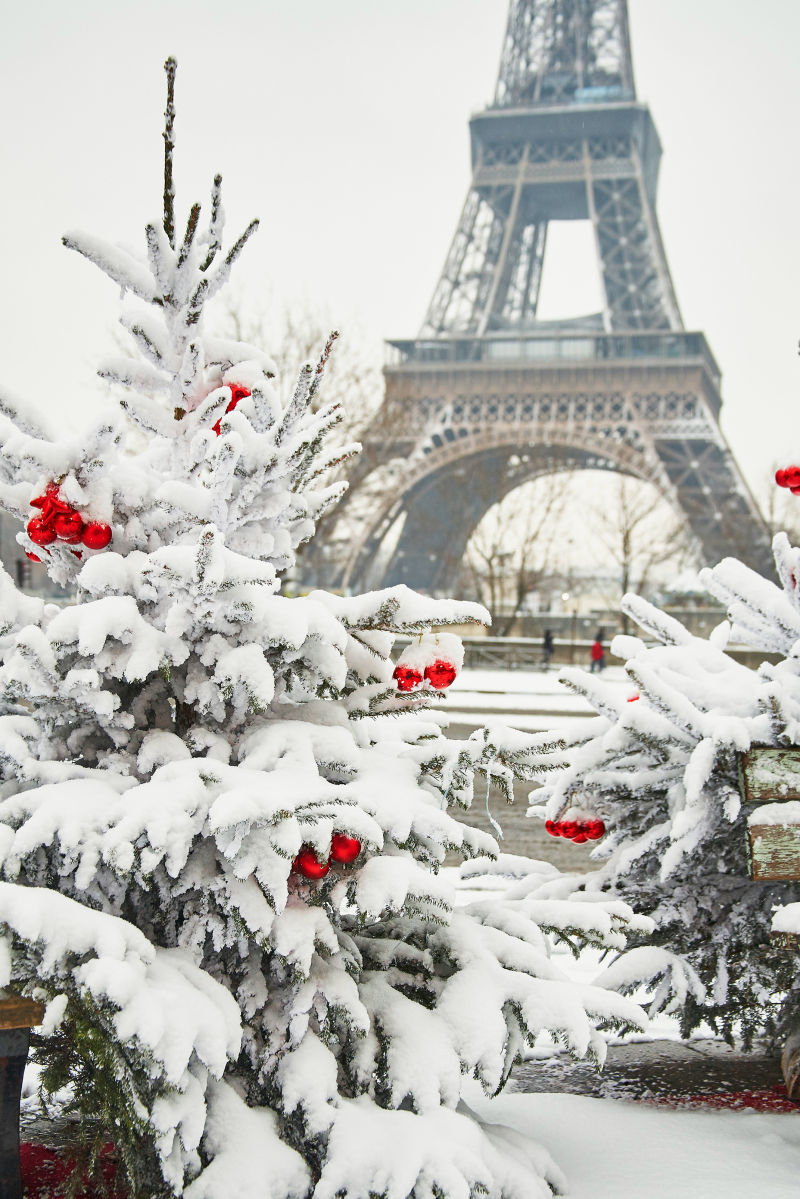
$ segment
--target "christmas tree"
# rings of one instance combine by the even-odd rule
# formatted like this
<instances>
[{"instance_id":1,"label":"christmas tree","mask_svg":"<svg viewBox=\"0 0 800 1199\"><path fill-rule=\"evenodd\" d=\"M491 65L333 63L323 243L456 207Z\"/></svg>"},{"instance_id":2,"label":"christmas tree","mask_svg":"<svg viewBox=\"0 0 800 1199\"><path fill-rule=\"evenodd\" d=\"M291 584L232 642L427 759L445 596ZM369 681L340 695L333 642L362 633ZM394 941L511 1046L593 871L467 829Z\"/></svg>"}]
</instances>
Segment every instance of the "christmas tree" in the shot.
<instances>
[{"instance_id":1,"label":"christmas tree","mask_svg":"<svg viewBox=\"0 0 800 1199\"><path fill-rule=\"evenodd\" d=\"M669 1006L680 1011L684 1036L704 1022L726 1038L785 1037L800 1024L800 981L793 956L769 942L774 910L800 898L797 884L750 881L747 858L747 817L739 785L739 755L752 746L787 746L800 744L800 595L800 552L780 533L773 543L779 586L732 558L700 573L705 588L726 606L730 616L705 639L690 634L679 621L636 596L625 596L622 607L643 630L644 638L617 636L611 650L626 661L630 688L573 669L563 672L566 682L590 701L598 715L554 750L543 745L541 760L554 770L537 793L534 811L561 831L565 823L599 819L607 834L594 851L602 866L579 883L586 894L615 894L653 917L657 925L649 946L629 949L601 977L605 984L628 989L647 982L655 985L650 1012ZM752 669L725 652L731 639L778 658ZM780 819L790 818L788 804Z\"/></svg>"},{"instance_id":2,"label":"christmas tree","mask_svg":"<svg viewBox=\"0 0 800 1199\"><path fill-rule=\"evenodd\" d=\"M503 783L532 766L524 736L448 740L425 703L459 668L459 642L442 627L486 618L478 605L425 599L402 586L358 597L279 595L281 577L341 489L320 479L342 452L324 449L338 413L317 399L329 345L282 405L271 360L256 347L212 338L203 327L206 310L256 223L224 254L220 179L215 179L208 227L193 207L182 239L176 234L172 179L174 62L169 60L163 219L148 225L143 259L78 232L63 240L102 269L124 292L121 319L134 351L103 364L101 374L122 389L121 411L84 436L52 438L32 413L3 405L0 502L24 524L19 541L55 579L75 587L76 601L62 609L25 596L2 574L0 757L0 981L48 1001L39 1052L45 1093L59 1092L86 1120L94 1151L113 1140L132 1195L216 1199L377 1197L532 1199L561 1184L547 1155L500 1126L481 1123L464 1099L472 1079L491 1094L501 1088L526 1045L547 1030L575 1052L603 1059L602 1026L642 1025L642 1011L625 996L569 981L549 955L553 940L620 947L627 931L646 927L620 902L535 904L523 895L455 908L453 888L438 871L449 851L467 858L498 853L494 839L459 822L448 809L469 805L474 772ZM399 634L417 638L396 663L391 656Z\"/></svg>"}]
</instances>

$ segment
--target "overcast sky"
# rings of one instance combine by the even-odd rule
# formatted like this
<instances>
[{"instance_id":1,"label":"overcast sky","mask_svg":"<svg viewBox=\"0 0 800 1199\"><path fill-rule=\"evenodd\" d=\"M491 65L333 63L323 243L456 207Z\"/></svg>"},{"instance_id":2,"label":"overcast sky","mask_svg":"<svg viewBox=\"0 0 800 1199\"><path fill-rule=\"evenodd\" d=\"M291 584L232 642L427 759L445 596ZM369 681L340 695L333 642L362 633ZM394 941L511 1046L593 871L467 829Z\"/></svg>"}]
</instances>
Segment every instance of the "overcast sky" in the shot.
<instances>
[{"instance_id":1,"label":"overcast sky","mask_svg":"<svg viewBox=\"0 0 800 1199\"><path fill-rule=\"evenodd\" d=\"M211 176L221 169L232 237L256 214L263 223L240 266L238 278L252 298L266 291L295 300L307 297L334 313L344 333L358 326L376 339L416 334L451 239L469 181L468 117L492 100L508 0L214 0L36 0L24 6L7 2L0 30L0 114L2 137L0 339L0 387L36 400L70 421L101 401L92 381L97 356L107 347L117 299L113 286L94 268L59 245L62 231L78 226L140 248L144 223L160 212L164 57L178 56L177 185L181 216L195 199L206 200ZM704 330L723 370L723 427L747 478L757 488L774 460L800 459L797 424L800 253L797 54L800 43L799 0L629 0L638 98L649 102L664 145L658 207L664 241L686 327ZM572 267L561 276L581 280Z\"/></svg>"}]
</instances>

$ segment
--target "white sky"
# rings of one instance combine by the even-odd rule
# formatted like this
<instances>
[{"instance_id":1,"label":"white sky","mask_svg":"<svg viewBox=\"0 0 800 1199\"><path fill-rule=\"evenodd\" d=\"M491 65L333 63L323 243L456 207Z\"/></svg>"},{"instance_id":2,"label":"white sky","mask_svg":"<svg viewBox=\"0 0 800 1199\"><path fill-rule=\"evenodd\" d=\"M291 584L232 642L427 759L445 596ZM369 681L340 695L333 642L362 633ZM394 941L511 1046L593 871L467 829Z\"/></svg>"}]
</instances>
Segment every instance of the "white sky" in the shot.
<instances>
[{"instance_id":1,"label":"white sky","mask_svg":"<svg viewBox=\"0 0 800 1199\"><path fill-rule=\"evenodd\" d=\"M195 198L205 202L213 172L222 170L231 236L256 214L263 224L240 265L238 279L254 297L266 289L292 299L307 297L336 314L345 335L350 320L377 338L416 334L449 245L469 181L468 117L493 95L508 0L205 0L42 0L14 6L7 0L0 30L0 235L3 275L0 291L0 387L36 400L70 421L101 401L92 381L96 359L107 347L117 294L98 271L60 246L60 233L75 226L139 247L145 222L161 211L163 58L178 56L177 183L181 220ZM686 326L705 331L724 374L723 426L745 475L757 489L771 463L800 457L793 421L800 371L796 348L800 334L798 210L800 187L797 57L800 35L799 0L629 0L638 96L650 103L664 148L658 201L662 232Z\"/></svg>"}]
</instances>

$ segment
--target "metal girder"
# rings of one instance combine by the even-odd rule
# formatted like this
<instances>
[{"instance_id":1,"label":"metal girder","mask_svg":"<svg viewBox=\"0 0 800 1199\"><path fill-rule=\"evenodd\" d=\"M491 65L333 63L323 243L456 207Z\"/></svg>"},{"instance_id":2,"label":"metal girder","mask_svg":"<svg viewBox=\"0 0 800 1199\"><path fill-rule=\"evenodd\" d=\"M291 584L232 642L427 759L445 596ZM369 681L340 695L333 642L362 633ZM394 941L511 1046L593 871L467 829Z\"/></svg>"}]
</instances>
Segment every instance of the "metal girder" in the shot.
<instances>
[{"instance_id":1,"label":"metal girder","mask_svg":"<svg viewBox=\"0 0 800 1199\"><path fill-rule=\"evenodd\" d=\"M591 215L595 229L604 287L609 329L679 329L683 327L655 215L646 196L640 168L633 178L589 181Z\"/></svg>"},{"instance_id":2,"label":"metal girder","mask_svg":"<svg viewBox=\"0 0 800 1199\"><path fill-rule=\"evenodd\" d=\"M495 100L497 107L572 103L588 89L613 89L627 97L634 97L634 88L626 0L512 0L503 49Z\"/></svg>"},{"instance_id":3,"label":"metal girder","mask_svg":"<svg viewBox=\"0 0 800 1199\"><path fill-rule=\"evenodd\" d=\"M536 319L548 221L560 219L589 219L593 224L604 295L603 325L606 330L683 328L654 210L660 144L647 109L635 101L625 0L512 0L494 107L472 119L473 179L453 242L420 332L420 337L473 334L532 327Z\"/></svg>"}]
</instances>

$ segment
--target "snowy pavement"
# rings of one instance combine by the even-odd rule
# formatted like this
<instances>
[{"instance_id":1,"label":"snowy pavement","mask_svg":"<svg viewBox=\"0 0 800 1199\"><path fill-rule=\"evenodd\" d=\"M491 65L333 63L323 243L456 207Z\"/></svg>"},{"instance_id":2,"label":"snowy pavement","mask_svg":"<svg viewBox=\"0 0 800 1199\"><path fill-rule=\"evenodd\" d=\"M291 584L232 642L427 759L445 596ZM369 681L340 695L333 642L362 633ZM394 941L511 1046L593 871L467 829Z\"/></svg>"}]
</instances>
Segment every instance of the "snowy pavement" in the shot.
<instances>
[{"instance_id":1,"label":"snowy pavement","mask_svg":"<svg viewBox=\"0 0 800 1199\"><path fill-rule=\"evenodd\" d=\"M526 731L542 731L575 719L584 719L595 714L584 698L576 695L559 681L560 666L548 670L526 671L496 670L463 670L436 707L445 713L458 736L483 725L504 724ZM603 673L603 679L619 684L621 690L632 691L632 686L622 667L609 667Z\"/></svg>"},{"instance_id":2,"label":"snowy pavement","mask_svg":"<svg viewBox=\"0 0 800 1199\"><path fill-rule=\"evenodd\" d=\"M800 1186L800 1114L769 1114L752 1111L687 1111L567 1094L510 1094L489 1101L470 1096L469 1101L483 1117L509 1125L546 1148L568 1179L568 1199L796 1199Z\"/></svg>"}]
</instances>

